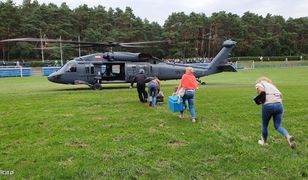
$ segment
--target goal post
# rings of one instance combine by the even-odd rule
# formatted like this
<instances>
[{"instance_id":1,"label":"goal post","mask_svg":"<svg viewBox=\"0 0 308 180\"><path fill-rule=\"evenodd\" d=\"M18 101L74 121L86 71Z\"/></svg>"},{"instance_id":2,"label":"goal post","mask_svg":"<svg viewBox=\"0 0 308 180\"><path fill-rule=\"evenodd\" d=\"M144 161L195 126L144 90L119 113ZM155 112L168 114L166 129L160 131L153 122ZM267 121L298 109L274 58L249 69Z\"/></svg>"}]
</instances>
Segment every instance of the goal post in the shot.
<instances>
[{"instance_id":1,"label":"goal post","mask_svg":"<svg viewBox=\"0 0 308 180\"><path fill-rule=\"evenodd\" d=\"M240 61L236 61L235 64L235 68L238 69L254 69L255 67L255 62L254 60L242 61L238 60Z\"/></svg>"}]
</instances>

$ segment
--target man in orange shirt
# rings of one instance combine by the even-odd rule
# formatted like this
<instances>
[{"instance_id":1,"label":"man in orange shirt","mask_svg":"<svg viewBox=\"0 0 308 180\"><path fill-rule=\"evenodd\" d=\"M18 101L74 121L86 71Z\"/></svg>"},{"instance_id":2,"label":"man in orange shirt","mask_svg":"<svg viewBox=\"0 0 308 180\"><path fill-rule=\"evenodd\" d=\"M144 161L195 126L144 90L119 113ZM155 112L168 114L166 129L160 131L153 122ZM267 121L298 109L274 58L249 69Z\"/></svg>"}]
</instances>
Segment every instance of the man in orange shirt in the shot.
<instances>
[{"instance_id":1,"label":"man in orange shirt","mask_svg":"<svg viewBox=\"0 0 308 180\"><path fill-rule=\"evenodd\" d=\"M184 103L187 99L188 100L188 104L191 115L192 122L195 123L196 121L196 115L194 107L194 99L195 91L198 87L198 84L196 78L193 73L193 69L192 67L188 67L186 68L186 72L182 77L182 78L180 82L179 89L182 88L185 90L185 93L183 97L183 101ZM183 111L181 111L180 118L183 118Z\"/></svg>"}]
</instances>

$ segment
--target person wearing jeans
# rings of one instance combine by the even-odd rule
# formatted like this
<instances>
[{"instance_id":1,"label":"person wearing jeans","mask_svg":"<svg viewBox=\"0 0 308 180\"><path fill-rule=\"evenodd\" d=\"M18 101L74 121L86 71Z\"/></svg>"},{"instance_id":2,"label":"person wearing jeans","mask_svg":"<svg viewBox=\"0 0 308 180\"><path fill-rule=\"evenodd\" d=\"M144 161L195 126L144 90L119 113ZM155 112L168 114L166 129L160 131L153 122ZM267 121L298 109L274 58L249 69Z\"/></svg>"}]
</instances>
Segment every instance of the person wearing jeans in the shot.
<instances>
[{"instance_id":1,"label":"person wearing jeans","mask_svg":"<svg viewBox=\"0 0 308 180\"><path fill-rule=\"evenodd\" d=\"M266 138L268 137L268 132L267 128L271 117L273 117L274 125L275 129L281 134L284 136L287 136L288 132L288 131L281 126L283 117L283 107L282 103L271 103L263 105L262 110L262 136Z\"/></svg>"},{"instance_id":2,"label":"person wearing jeans","mask_svg":"<svg viewBox=\"0 0 308 180\"><path fill-rule=\"evenodd\" d=\"M191 114L192 121L194 120L195 123L196 115L194 105L194 100L195 102L194 98L195 92L194 90L186 90L184 96L182 97L183 101L183 103L185 103L187 99L188 103L188 107ZM181 116L183 115L183 111L181 111Z\"/></svg>"},{"instance_id":3,"label":"person wearing jeans","mask_svg":"<svg viewBox=\"0 0 308 180\"><path fill-rule=\"evenodd\" d=\"M160 82L155 76L155 78L151 80L148 84L148 91L150 99L150 104L148 104L152 107L155 107L156 103L156 98L158 93L160 89Z\"/></svg>"},{"instance_id":4,"label":"person wearing jeans","mask_svg":"<svg viewBox=\"0 0 308 180\"><path fill-rule=\"evenodd\" d=\"M188 105L191 115L191 119L194 124L196 121L196 115L194 105L195 101L194 99L195 91L198 87L198 84L196 78L193 73L193 68L191 67L187 67L186 70L185 74L183 75L179 85L178 88L179 89L183 88L185 91L185 93L183 97L183 102L184 104L187 99L188 101ZM184 111L180 111L180 117L181 119L184 118Z\"/></svg>"},{"instance_id":5,"label":"person wearing jeans","mask_svg":"<svg viewBox=\"0 0 308 180\"><path fill-rule=\"evenodd\" d=\"M270 119L273 117L274 125L275 129L282 135L285 136L288 143L291 148L295 148L296 146L295 142L294 141L294 137L290 135L286 129L282 127L283 113L282 94L272 82L269 78L265 77L261 77L256 81L256 85L257 93L265 92L266 94L266 99L263 105L262 106L262 139L257 142L261 145L263 145L267 144L268 136L268 127Z\"/></svg>"}]
</instances>

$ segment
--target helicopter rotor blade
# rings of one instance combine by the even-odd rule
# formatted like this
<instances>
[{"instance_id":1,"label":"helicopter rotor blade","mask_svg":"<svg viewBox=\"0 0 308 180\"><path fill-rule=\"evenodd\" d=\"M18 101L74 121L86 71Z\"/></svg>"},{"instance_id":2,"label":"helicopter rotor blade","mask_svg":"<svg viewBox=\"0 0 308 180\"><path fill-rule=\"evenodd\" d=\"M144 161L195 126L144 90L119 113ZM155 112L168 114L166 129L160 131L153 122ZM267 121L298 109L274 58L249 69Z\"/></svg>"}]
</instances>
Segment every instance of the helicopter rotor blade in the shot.
<instances>
[{"instance_id":1,"label":"helicopter rotor blade","mask_svg":"<svg viewBox=\"0 0 308 180\"><path fill-rule=\"evenodd\" d=\"M75 44L77 48L80 47L99 47L103 46L110 47L118 47L116 46L125 47L139 48L148 47L154 47L150 44L166 43L170 43L170 41L151 41L131 42L126 43L112 42L94 42L80 41L66 40L56 39L36 38L16 38L14 39L9 39L1 40L0 43L13 42L35 42L54 43L74 44ZM143 45L148 45L146 46Z\"/></svg>"},{"instance_id":2,"label":"helicopter rotor blade","mask_svg":"<svg viewBox=\"0 0 308 180\"><path fill-rule=\"evenodd\" d=\"M93 48L98 47L100 46L88 45L82 45L78 46L74 45L75 46L62 46L63 49L72 48ZM32 49L42 50L40 49L47 50L56 49L60 49L60 47L58 46L52 46L50 47L42 47L44 48L38 47Z\"/></svg>"},{"instance_id":3,"label":"helicopter rotor blade","mask_svg":"<svg viewBox=\"0 0 308 180\"><path fill-rule=\"evenodd\" d=\"M149 48L154 46L149 46L135 45L130 45L122 44L119 46L127 48Z\"/></svg>"},{"instance_id":4,"label":"helicopter rotor blade","mask_svg":"<svg viewBox=\"0 0 308 180\"><path fill-rule=\"evenodd\" d=\"M57 39L35 38L16 38L14 39L9 39L1 40L0 43L11 42L40 42L42 41L46 43L46 42L55 43L62 43L73 44L88 45L89 47L104 46L119 46L120 43L114 42L93 42L81 41L65 40Z\"/></svg>"},{"instance_id":5,"label":"helicopter rotor blade","mask_svg":"<svg viewBox=\"0 0 308 180\"><path fill-rule=\"evenodd\" d=\"M150 44L165 43L169 42L167 41L144 41L140 42L134 42L124 43L120 43L120 45L135 45Z\"/></svg>"},{"instance_id":6,"label":"helicopter rotor blade","mask_svg":"<svg viewBox=\"0 0 308 180\"><path fill-rule=\"evenodd\" d=\"M56 46L52 46L50 47L42 47L42 48L40 47L32 48L38 50L44 49L43 50L60 49L60 47ZM81 48L94 47L91 45L83 45L79 46L62 46L62 48Z\"/></svg>"},{"instance_id":7,"label":"helicopter rotor blade","mask_svg":"<svg viewBox=\"0 0 308 180\"><path fill-rule=\"evenodd\" d=\"M41 42L39 41L48 42L52 42L59 43L57 42L72 44L91 44L92 46L92 44L96 45L105 44L107 43L93 42L85 42L81 41L65 40L55 39L33 38L16 38L14 39L9 39L1 40L0 42Z\"/></svg>"},{"instance_id":8,"label":"helicopter rotor blade","mask_svg":"<svg viewBox=\"0 0 308 180\"><path fill-rule=\"evenodd\" d=\"M17 38L13 39L9 39L1 40L0 42L41 42L39 41L48 42L60 42L60 40L54 39L49 39L33 38ZM61 41L64 42L64 41L65 40Z\"/></svg>"}]
</instances>

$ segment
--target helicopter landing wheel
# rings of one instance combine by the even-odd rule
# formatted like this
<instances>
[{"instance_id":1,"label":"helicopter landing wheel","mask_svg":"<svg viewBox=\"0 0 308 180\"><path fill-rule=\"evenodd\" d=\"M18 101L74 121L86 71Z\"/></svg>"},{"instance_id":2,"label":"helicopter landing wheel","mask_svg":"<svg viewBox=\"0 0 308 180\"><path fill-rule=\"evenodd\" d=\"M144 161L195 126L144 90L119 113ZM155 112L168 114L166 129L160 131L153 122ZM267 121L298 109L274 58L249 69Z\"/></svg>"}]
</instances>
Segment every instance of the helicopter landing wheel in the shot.
<instances>
[{"instance_id":1,"label":"helicopter landing wheel","mask_svg":"<svg viewBox=\"0 0 308 180\"><path fill-rule=\"evenodd\" d=\"M92 90L102 90L102 86L98 83L95 83L92 88L94 89Z\"/></svg>"},{"instance_id":2,"label":"helicopter landing wheel","mask_svg":"<svg viewBox=\"0 0 308 180\"><path fill-rule=\"evenodd\" d=\"M202 85L206 85L206 82L203 82L199 79L196 80Z\"/></svg>"}]
</instances>

